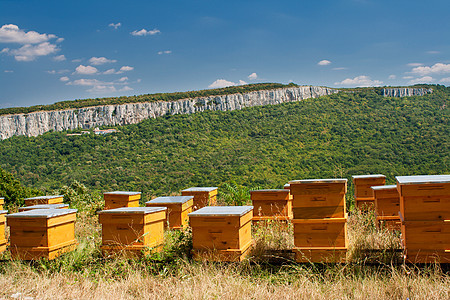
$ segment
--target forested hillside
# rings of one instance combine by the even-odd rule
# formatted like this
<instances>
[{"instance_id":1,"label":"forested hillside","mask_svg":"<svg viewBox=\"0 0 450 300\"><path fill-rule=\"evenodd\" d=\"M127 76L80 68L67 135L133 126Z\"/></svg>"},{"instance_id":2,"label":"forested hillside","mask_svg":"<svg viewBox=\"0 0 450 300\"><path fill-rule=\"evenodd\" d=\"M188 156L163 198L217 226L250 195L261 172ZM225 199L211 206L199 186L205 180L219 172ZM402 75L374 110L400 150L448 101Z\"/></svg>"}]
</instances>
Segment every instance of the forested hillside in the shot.
<instances>
[{"instance_id":1,"label":"forested hillside","mask_svg":"<svg viewBox=\"0 0 450 300\"><path fill-rule=\"evenodd\" d=\"M189 115L178 115L146 120L136 125L117 127L121 132L104 136L93 135L66 136L67 132L49 133L36 137L14 137L0 142L0 167L14 174L26 186L43 189L57 189L76 180L91 188L103 191L118 190L133 190L145 192L145 197L174 193L191 186L219 186L223 183L233 181L246 186L260 186L266 188L279 188L289 180L307 178L348 177L358 174L381 173L387 175L389 183L393 183L395 175L434 174L450 173L450 139L449 110L450 89L442 86L433 86L434 93L422 97L392 98L380 96L376 89L361 89L294 103L249 108L230 112L206 112Z\"/></svg>"}]
</instances>

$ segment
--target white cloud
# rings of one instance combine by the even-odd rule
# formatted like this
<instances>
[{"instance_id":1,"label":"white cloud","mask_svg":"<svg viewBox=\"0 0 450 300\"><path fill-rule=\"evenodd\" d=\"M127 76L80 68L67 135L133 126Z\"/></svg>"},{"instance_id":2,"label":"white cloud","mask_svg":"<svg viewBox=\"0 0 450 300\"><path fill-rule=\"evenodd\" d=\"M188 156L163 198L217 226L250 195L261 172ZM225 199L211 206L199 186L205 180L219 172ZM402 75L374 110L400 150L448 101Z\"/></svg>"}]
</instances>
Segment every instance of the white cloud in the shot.
<instances>
[{"instance_id":1,"label":"white cloud","mask_svg":"<svg viewBox=\"0 0 450 300\"><path fill-rule=\"evenodd\" d=\"M439 74L443 74L450 73L450 64L437 63L430 67L428 66L422 66L413 68L411 72L412 73L418 74L424 76L422 75Z\"/></svg>"},{"instance_id":2,"label":"white cloud","mask_svg":"<svg viewBox=\"0 0 450 300\"><path fill-rule=\"evenodd\" d=\"M408 63L407 66L414 67L422 66L424 64L420 63Z\"/></svg>"},{"instance_id":3,"label":"white cloud","mask_svg":"<svg viewBox=\"0 0 450 300\"><path fill-rule=\"evenodd\" d=\"M59 79L59 80L63 82L66 82L70 80L67 76L64 76Z\"/></svg>"},{"instance_id":4,"label":"white cloud","mask_svg":"<svg viewBox=\"0 0 450 300\"><path fill-rule=\"evenodd\" d=\"M242 80L239 80L238 86L239 85L245 85L248 83Z\"/></svg>"},{"instance_id":5,"label":"white cloud","mask_svg":"<svg viewBox=\"0 0 450 300\"><path fill-rule=\"evenodd\" d=\"M317 64L321 66L325 66L331 64L331 61L327 60L322 60L317 63Z\"/></svg>"},{"instance_id":6,"label":"white cloud","mask_svg":"<svg viewBox=\"0 0 450 300\"><path fill-rule=\"evenodd\" d=\"M84 78L71 81L67 81L66 85L69 85L89 87L88 92L101 94L102 93L110 92L125 91L129 91L133 89L128 86L128 77L123 77L119 79L112 81L101 81L97 79L88 79ZM120 90L119 87L123 87Z\"/></svg>"},{"instance_id":7,"label":"white cloud","mask_svg":"<svg viewBox=\"0 0 450 300\"><path fill-rule=\"evenodd\" d=\"M382 84L383 82L379 80L372 80L369 76L363 75L352 78L348 78L340 82L336 82L335 85L340 85L357 86L361 87L374 86L378 86Z\"/></svg>"},{"instance_id":8,"label":"white cloud","mask_svg":"<svg viewBox=\"0 0 450 300\"><path fill-rule=\"evenodd\" d=\"M438 54L441 52L439 51L431 50L433 51L427 51L428 54Z\"/></svg>"},{"instance_id":9,"label":"white cloud","mask_svg":"<svg viewBox=\"0 0 450 300\"><path fill-rule=\"evenodd\" d=\"M106 75L116 74L116 70L113 68L111 69L106 70L108 71L106 71L102 73Z\"/></svg>"},{"instance_id":10,"label":"white cloud","mask_svg":"<svg viewBox=\"0 0 450 300\"><path fill-rule=\"evenodd\" d=\"M91 75L96 74L98 71L98 69L94 67L90 66L79 65L76 69L74 73L74 74Z\"/></svg>"},{"instance_id":11,"label":"white cloud","mask_svg":"<svg viewBox=\"0 0 450 300\"><path fill-rule=\"evenodd\" d=\"M38 56L44 56L55 53L60 49L55 45L48 42L45 42L40 44L36 45L27 44L17 49L12 49L6 48L1 51L1 53L7 53L14 56L17 61L31 61L35 60Z\"/></svg>"},{"instance_id":12,"label":"white cloud","mask_svg":"<svg viewBox=\"0 0 450 300\"><path fill-rule=\"evenodd\" d=\"M102 93L111 92L115 92L117 91L115 87L110 85L96 85L91 88L87 90L88 92L95 93Z\"/></svg>"},{"instance_id":13,"label":"white cloud","mask_svg":"<svg viewBox=\"0 0 450 300\"><path fill-rule=\"evenodd\" d=\"M170 54L173 52L170 50L166 50L164 51L160 51L159 50L158 55L166 54Z\"/></svg>"},{"instance_id":14,"label":"white cloud","mask_svg":"<svg viewBox=\"0 0 450 300\"><path fill-rule=\"evenodd\" d=\"M122 82L128 81L128 77L124 76L126 77L122 77L117 81Z\"/></svg>"},{"instance_id":15,"label":"white cloud","mask_svg":"<svg viewBox=\"0 0 450 300\"><path fill-rule=\"evenodd\" d=\"M405 76L401 78L405 79L411 79L415 77L412 76Z\"/></svg>"},{"instance_id":16,"label":"white cloud","mask_svg":"<svg viewBox=\"0 0 450 300\"><path fill-rule=\"evenodd\" d=\"M332 70L345 70L348 68L344 67L334 67L336 68L332 68Z\"/></svg>"},{"instance_id":17,"label":"white cloud","mask_svg":"<svg viewBox=\"0 0 450 300\"><path fill-rule=\"evenodd\" d=\"M145 29L142 29L138 31L136 30L130 33L131 35L136 36L141 36L154 35L160 33L160 30L156 29L150 30L149 31Z\"/></svg>"},{"instance_id":18,"label":"white cloud","mask_svg":"<svg viewBox=\"0 0 450 300\"><path fill-rule=\"evenodd\" d=\"M413 79L408 82L410 84L428 83L435 81L434 80L431 76L423 76L425 77L417 78Z\"/></svg>"},{"instance_id":19,"label":"white cloud","mask_svg":"<svg viewBox=\"0 0 450 300\"><path fill-rule=\"evenodd\" d=\"M107 26L112 27L115 29L118 29L122 24L119 22L115 24L113 23L111 23Z\"/></svg>"},{"instance_id":20,"label":"white cloud","mask_svg":"<svg viewBox=\"0 0 450 300\"><path fill-rule=\"evenodd\" d=\"M114 63L118 60L108 59L104 57L93 57L89 59L90 64L95 65L101 65L107 63Z\"/></svg>"},{"instance_id":21,"label":"white cloud","mask_svg":"<svg viewBox=\"0 0 450 300\"><path fill-rule=\"evenodd\" d=\"M52 59L59 62L63 61L67 60L66 59L65 55L58 55L60 56L56 56Z\"/></svg>"},{"instance_id":22,"label":"white cloud","mask_svg":"<svg viewBox=\"0 0 450 300\"><path fill-rule=\"evenodd\" d=\"M70 72L70 70L62 69L64 70L52 70L46 71L47 73L52 74L62 74Z\"/></svg>"},{"instance_id":23,"label":"white cloud","mask_svg":"<svg viewBox=\"0 0 450 300\"><path fill-rule=\"evenodd\" d=\"M58 43L60 43L64 41L64 38L59 38L55 41Z\"/></svg>"},{"instance_id":24,"label":"white cloud","mask_svg":"<svg viewBox=\"0 0 450 300\"><path fill-rule=\"evenodd\" d=\"M5 73L12 73L15 71L11 70L4 70Z\"/></svg>"},{"instance_id":25,"label":"white cloud","mask_svg":"<svg viewBox=\"0 0 450 300\"><path fill-rule=\"evenodd\" d=\"M130 91L134 89L128 86L125 86L118 91L122 91L120 92Z\"/></svg>"},{"instance_id":26,"label":"white cloud","mask_svg":"<svg viewBox=\"0 0 450 300\"><path fill-rule=\"evenodd\" d=\"M450 83L450 77L446 77L448 78L443 78L439 81L442 83Z\"/></svg>"},{"instance_id":27,"label":"white cloud","mask_svg":"<svg viewBox=\"0 0 450 300\"><path fill-rule=\"evenodd\" d=\"M54 38L57 38L57 36L53 34L41 34L35 31L30 31L26 32L20 29L17 25L11 24L4 24L0 29L0 43L8 43L31 44L37 44L42 43Z\"/></svg>"},{"instance_id":28,"label":"white cloud","mask_svg":"<svg viewBox=\"0 0 450 300\"><path fill-rule=\"evenodd\" d=\"M388 79L392 79L390 80L396 79L396 75L392 74L393 75L389 75Z\"/></svg>"},{"instance_id":29,"label":"white cloud","mask_svg":"<svg viewBox=\"0 0 450 300\"><path fill-rule=\"evenodd\" d=\"M224 79L218 79L208 86L210 88L222 88L230 86L243 85L248 84L244 81L240 80L239 81L238 83L233 83L235 82L228 81Z\"/></svg>"},{"instance_id":30,"label":"white cloud","mask_svg":"<svg viewBox=\"0 0 450 300\"><path fill-rule=\"evenodd\" d=\"M82 61L82 59L73 59L72 62L76 62L77 63Z\"/></svg>"},{"instance_id":31,"label":"white cloud","mask_svg":"<svg viewBox=\"0 0 450 300\"><path fill-rule=\"evenodd\" d=\"M259 77L258 76L255 72L251 74L247 77L251 80L255 80Z\"/></svg>"},{"instance_id":32,"label":"white cloud","mask_svg":"<svg viewBox=\"0 0 450 300\"><path fill-rule=\"evenodd\" d=\"M116 74L120 74L126 72L134 70L134 67L128 66L122 66L119 71L116 72Z\"/></svg>"}]
</instances>

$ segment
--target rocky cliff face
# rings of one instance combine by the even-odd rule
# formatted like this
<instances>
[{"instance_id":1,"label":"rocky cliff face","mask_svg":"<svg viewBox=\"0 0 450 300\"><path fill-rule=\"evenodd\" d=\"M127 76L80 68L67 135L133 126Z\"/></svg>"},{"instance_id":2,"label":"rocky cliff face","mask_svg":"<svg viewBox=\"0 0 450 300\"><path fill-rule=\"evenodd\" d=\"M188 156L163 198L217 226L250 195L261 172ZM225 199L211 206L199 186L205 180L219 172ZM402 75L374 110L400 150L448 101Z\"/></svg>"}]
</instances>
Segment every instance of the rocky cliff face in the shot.
<instances>
[{"instance_id":1,"label":"rocky cliff face","mask_svg":"<svg viewBox=\"0 0 450 300\"><path fill-rule=\"evenodd\" d=\"M431 89L419 88L386 88L382 90L383 96L388 97L396 97L417 96L423 96L423 95L432 93L434 91L430 88Z\"/></svg>"},{"instance_id":2,"label":"rocky cliff face","mask_svg":"<svg viewBox=\"0 0 450 300\"><path fill-rule=\"evenodd\" d=\"M219 110L224 111L241 109L247 107L298 101L309 98L313 98L335 93L339 90L324 87L305 86L252 92L241 94L237 94L186 99L170 102L153 102L89 107L78 109L71 109L56 111L43 111L26 114L6 115L0 116L0 139L5 139L15 135L37 136L49 131L59 131L80 128L87 129L99 126L110 125L122 125L138 123L145 119L154 118L165 115L182 114L189 114L209 110L215 111Z\"/></svg>"}]
</instances>

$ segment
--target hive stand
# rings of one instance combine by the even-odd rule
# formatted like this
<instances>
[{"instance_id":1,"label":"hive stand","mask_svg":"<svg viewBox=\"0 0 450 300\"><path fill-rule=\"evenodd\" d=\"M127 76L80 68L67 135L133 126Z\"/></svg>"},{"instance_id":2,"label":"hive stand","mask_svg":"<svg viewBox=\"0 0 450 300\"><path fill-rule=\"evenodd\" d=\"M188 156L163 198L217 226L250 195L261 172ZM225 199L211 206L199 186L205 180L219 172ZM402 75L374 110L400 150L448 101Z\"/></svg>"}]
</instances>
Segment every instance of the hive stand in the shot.
<instances>
[{"instance_id":1,"label":"hive stand","mask_svg":"<svg viewBox=\"0 0 450 300\"><path fill-rule=\"evenodd\" d=\"M105 210L123 207L139 207L139 201L141 198L141 192L123 191L115 191L113 192L108 192L104 193L105 209Z\"/></svg>"},{"instance_id":2,"label":"hive stand","mask_svg":"<svg viewBox=\"0 0 450 300\"><path fill-rule=\"evenodd\" d=\"M424 175L420 176L397 176L397 185L400 195L400 217L402 221L402 241L405 248L405 258L407 262L418 263L432 263L436 262L445 263L450 263L450 175Z\"/></svg>"},{"instance_id":3,"label":"hive stand","mask_svg":"<svg viewBox=\"0 0 450 300\"><path fill-rule=\"evenodd\" d=\"M373 190L375 201L375 212L376 216L377 224L383 226L389 230L401 230L401 221L399 216L400 206L400 197L396 185L387 185L383 186L372 186L371 189Z\"/></svg>"},{"instance_id":4,"label":"hive stand","mask_svg":"<svg viewBox=\"0 0 450 300\"><path fill-rule=\"evenodd\" d=\"M53 196L40 196L29 198L24 199L25 203L26 206L30 206L42 204L59 204L63 203L63 199L64 195L57 195Z\"/></svg>"},{"instance_id":5,"label":"hive stand","mask_svg":"<svg viewBox=\"0 0 450 300\"><path fill-rule=\"evenodd\" d=\"M194 211L198 209L202 208L206 206L213 206L217 205L217 201L218 187L192 187L181 191L182 196L194 196L193 207Z\"/></svg>"},{"instance_id":6,"label":"hive stand","mask_svg":"<svg viewBox=\"0 0 450 300\"><path fill-rule=\"evenodd\" d=\"M38 204L40 205L35 205L23 207L19 208L19 212L27 211L35 209L68 209L70 205L66 204Z\"/></svg>"},{"instance_id":7,"label":"hive stand","mask_svg":"<svg viewBox=\"0 0 450 300\"><path fill-rule=\"evenodd\" d=\"M102 225L102 244L101 249L104 256L115 254L123 254L128 257L135 257L152 252L159 252L162 248L164 241L164 222L166 218L167 207L123 207L99 212L99 221Z\"/></svg>"},{"instance_id":8,"label":"hive stand","mask_svg":"<svg viewBox=\"0 0 450 300\"><path fill-rule=\"evenodd\" d=\"M6 213L7 215L8 211L6 210L0 210L0 253L4 252L6 249L7 241L5 235Z\"/></svg>"},{"instance_id":9,"label":"hive stand","mask_svg":"<svg viewBox=\"0 0 450 300\"><path fill-rule=\"evenodd\" d=\"M385 185L386 176L381 174L374 174L372 175L358 175L352 176L353 180L354 188L354 193L356 207L365 210L374 209L375 204L375 200L372 188L370 187L375 186Z\"/></svg>"},{"instance_id":10,"label":"hive stand","mask_svg":"<svg viewBox=\"0 0 450 300\"><path fill-rule=\"evenodd\" d=\"M292 219L292 197L288 189L266 189L264 190L254 190L250 191L251 198L254 209L253 212L253 221L278 220L283 221L287 221Z\"/></svg>"},{"instance_id":11,"label":"hive stand","mask_svg":"<svg viewBox=\"0 0 450 300\"><path fill-rule=\"evenodd\" d=\"M347 231L347 217L345 201L345 196L347 189L347 179L308 179L306 180L296 180L290 182L290 191L293 196L293 206L294 218L292 221L294 225L294 241L296 257L297 262L313 262L317 263L340 262L345 262L348 244Z\"/></svg>"},{"instance_id":12,"label":"hive stand","mask_svg":"<svg viewBox=\"0 0 450 300\"><path fill-rule=\"evenodd\" d=\"M247 256L250 251L252 242L251 233L251 228L253 213L253 206L209 206L198 210L189 214L190 224L192 228L193 246L193 254L195 259L207 259L215 261L241 261Z\"/></svg>"},{"instance_id":13,"label":"hive stand","mask_svg":"<svg viewBox=\"0 0 450 300\"><path fill-rule=\"evenodd\" d=\"M69 252L75 249L77 244L75 237L74 231L77 209L38 209L6 215L8 225L10 228L10 251L13 258L28 260L35 260L43 258L53 259L64 253Z\"/></svg>"},{"instance_id":14,"label":"hive stand","mask_svg":"<svg viewBox=\"0 0 450 300\"><path fill-rule=\"evenodd\" d=\"M164 223L166 227L173 229L182 229L188 226L189 220L188 213L192 212L194 196L170 196L166 197L159 197L149 201L145 203L147 207L167 207L167 219Z\"/></svg>"},{"instance_id":15,"label":"hive stand","mask_svg":"<svg viewBox=\"0 0 450 300\"><path fill-rule=\"evenodd\" d=\"M3 210L4 206L4 197L0 197L0 210Z\"/></svg>"}]
</instances>

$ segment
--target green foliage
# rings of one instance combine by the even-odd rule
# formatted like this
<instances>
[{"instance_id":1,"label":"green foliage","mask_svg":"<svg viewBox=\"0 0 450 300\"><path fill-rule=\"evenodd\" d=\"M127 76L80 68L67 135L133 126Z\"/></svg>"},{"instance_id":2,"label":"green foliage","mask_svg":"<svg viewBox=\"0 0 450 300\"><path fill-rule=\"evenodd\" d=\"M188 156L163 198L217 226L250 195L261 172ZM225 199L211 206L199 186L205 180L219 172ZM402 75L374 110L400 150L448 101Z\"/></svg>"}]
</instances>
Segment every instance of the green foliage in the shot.
<instances>
[{"instance_id":1,"label":"green foliage","mask_svg":"<svg viewBox=\"0 0 450 300\"><path fill-rule=\"evenodd\" d=\"M18 179L15 178L12 174L7 172L0 167L0 197L4 197L6 206L13 204L19 206L24 205L24 199L30 197L39 195L43 193L35 189L30 189L22 186Z\"/></svg>"},{"instance_id":2,"label":"green foliage","mask_svg":"<svg viewBox=\"0 0 450 300\"><path fill-rule=\"evenodd\" d=\"M238 206L247 205L251 202L250 197L250 191L255 189L260 189L259 187L251 188L245 187L247 186L238 185L235 181L231 181L231 183L224 183L219 190L219 196L218 194L219 199L223 201L227 205Z\"/></svg>"},{"instance_id":3,"label":"green foliage","mask_svg":"<svg viewBox=\"0 0 450 300\"><path fill-rule=\"evenodd\" d=\"M68 186L63 186L58 192L58 194L64 195L64 202L69 204L71 208L75 208L81 211L86 211L92 213L102 209L104 205L103 198L101 194L95 191L91 191L83 184L75 180Z\"/></svg>"}]
</instances>

